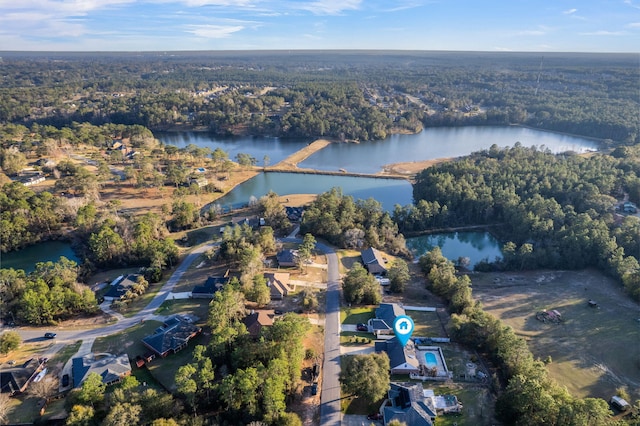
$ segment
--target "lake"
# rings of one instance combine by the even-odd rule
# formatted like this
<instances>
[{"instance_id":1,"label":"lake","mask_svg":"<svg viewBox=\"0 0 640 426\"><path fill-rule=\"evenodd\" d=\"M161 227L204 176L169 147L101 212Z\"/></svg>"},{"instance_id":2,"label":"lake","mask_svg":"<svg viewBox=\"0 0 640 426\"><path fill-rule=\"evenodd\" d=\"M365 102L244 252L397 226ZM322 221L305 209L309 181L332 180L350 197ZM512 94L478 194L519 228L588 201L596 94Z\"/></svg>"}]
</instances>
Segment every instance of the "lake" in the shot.
<instances>
[{"instance_id":1,"label":"lake","mask_svg":"<svg viewBox=\"0 0 640 426\"><path fill-rule=\"evenodd\" d=\"M232 207L236 208L247 204L252 196L258 198L272 191L279 195L300 194L319 194L327 191L334 187L340 187L344 195L350 195L356 199L367 199L371 197L380 202L385 210L392 211L395 204L405 205L412 204L412 186L408 181L396 179L387 179L344 176L292 173L280 173L271 172L259 174L253 178L239 185L223 197L213 202L226 209Z\"/></svg>"},{"instance_id":2,"label":"lake","mask_svg":"<svg viewBox=\"0 0 640 426\"><path fill-rule=\"evenodd\" d=\"M70 243L62 241L46 241L25 248L21 250L0 254L0 268L24 269L27 274L34 271L36 263L41 262L53 261L57 262L62 255L70 260L80 263L71 247Z\"/></svg>"},{"instance_id":3,"label":"lake","mask_svg":"<svg viewBox=\"0 0 640 426\"><path fill-rule=\"evenodd\" d=\"M492 235L487 232L450 232L418 236L406 239L406 244L416 258L416 259L437 246L440 247L444 256L455 263L461 257L468 257L470 261L469 267L472 268L481 261L487 259L493 262L496 258L502 258L501 245Z\"/></svg>"},{"instance_id":4,"label":"lake","mask_svg":"<svg viewBox=\"0 0 640 426\"><path fill-rule=\"evenodd\" d=\"M534 146L547 149L554 153L573 151L580 153L597 150L598 146L597 142L588 139L556 133L513 126L474 126L472 127L460 127L428 128L417 134L395 134L384 140L358 143L340 143L332 144L317 152L298 164L299 167L330 171L345 170L349 172L374 174L382 170L384 165L401 162L419 161L442 158L458 157L489 148L494 144L500 147L512 146L519 142L526 147Z\"/></svg>"},{"instance_id":5,"label":"lake","mask_svg":"<svg viewBox=\"0 0 640 426\"><path fill-rule=\"evenodd\" d=\"M263 161L266 154L269 158L269 164L272 165L283 160L290 155L305 147L314 140L297 138L293 139L286 139L271 137L254 136L234 137L222 137L206 132L158 132L153 135L163 143L167 145L173 145L183 149L191 143L200 147L207 147L213 150L219 148L228 153L230 159L235 161L237 153L243 153L248 154L256 159L258 165L264 165Z\"/></svg>"}]
</instances>

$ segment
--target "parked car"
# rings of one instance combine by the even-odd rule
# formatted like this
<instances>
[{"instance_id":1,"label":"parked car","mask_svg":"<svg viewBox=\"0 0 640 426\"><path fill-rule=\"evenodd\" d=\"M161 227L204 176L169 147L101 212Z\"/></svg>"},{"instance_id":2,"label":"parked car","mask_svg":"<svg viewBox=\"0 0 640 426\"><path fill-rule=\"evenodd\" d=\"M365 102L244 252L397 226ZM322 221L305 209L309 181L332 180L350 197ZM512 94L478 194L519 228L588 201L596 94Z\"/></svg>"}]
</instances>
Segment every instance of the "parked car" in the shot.
<instances>
[{"instance_id":1,"label":"parked car","mask_svg":"<svg viewBox=\"0 0 640 426\"><path fill-rule=\"evenodd\" d=\"M315 395L317 394L318 384L317 382L314 382L311 387L311 395Z\"/></svg>"},{"instance_id":2,"label":"parked car","mask_svg":"<svg viewBox=\"0 0 640 426\"><path fill-rule=\"evenodd\" d=\"M371 414L367 416L367 419L370 420L380 420L383 418L382 414L378 412L378 413Z\"/></svg>"},{"instance_id":3,"label":"parked car","mask_svg":"<svg viewBox=\"0 0 640 426\"><path fill-rule=\"evenodd\" d=\"M356 327L356 330L359 331L368 331L368 328L366 324L362 323L358 323Z\"/></svg>"},{"instance_id":4,"label":"parked car","mask_svg":"<svg viewBox=\"0 0 640 426\"><path fill-rule=\"evenodd\" d=\"M48 332L44 334L44 337L48 339L54 339L56 337L56 333Z\"/></svg>"},{"instance_id":5,"label":"parked car","mask_svg":"<svg viewBox=\"0 0 640 426\"><path fill-rule=\"evenodd\" d=\"M69 386L70 380L69 374L65 374L62 376L61 383L63 387L65 387Z\"/></svg>"}]
</instances>

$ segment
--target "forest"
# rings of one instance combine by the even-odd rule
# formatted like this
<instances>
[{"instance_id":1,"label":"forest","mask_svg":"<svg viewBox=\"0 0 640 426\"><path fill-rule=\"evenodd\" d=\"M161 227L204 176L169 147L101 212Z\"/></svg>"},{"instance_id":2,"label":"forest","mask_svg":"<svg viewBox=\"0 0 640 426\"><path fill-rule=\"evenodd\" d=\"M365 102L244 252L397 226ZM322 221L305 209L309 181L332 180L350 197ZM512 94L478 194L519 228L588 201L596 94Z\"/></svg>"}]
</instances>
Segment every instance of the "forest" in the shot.
<instances>
[{"instance_id":1,"label":"forest","mask_svg":"<svg viewBox=\"0 0 640 426\"><path fill-rule=\"evenodd\" d=\"M574 155L557 156L534 148L525 148L517 144L511 148L499 148L495 146L460 159L423 170L416 178L414 189L414 205L403 207L397 206L393 216L401 232L415 232L437 227L477 224L498 225L492 228L504 243L504 260L478 265L477 270L502 270L550 268L580 269L593 266L618 279L634 299L640 300L640 269L637 256L640 251L640 218L615 214L626 193L630 200L638 202L640 183L640 152L637 147L616 149L611 155L578 156Z\"/></svg>"},{"instance_id":2,"label":"forest","mask_svg":"<svg viewBox=\"0 0 640 426\"><path fill-rule=\"evenodd\" d=\"M631 145L640 141L636 92L627 89L637 84L639 73L636 56L629 54L560 54L416 52L178 52L174 54L58 53L45 54L10 52L3 53L0 71L0 123L51 125L59 129L79 123L104 124L138 124L153 130L202 128L221 134L324 137L362 141L380 139L395 131L415 132L429 126L518 124L602 139L609 145Z\"/></svg>"}]
</instances>

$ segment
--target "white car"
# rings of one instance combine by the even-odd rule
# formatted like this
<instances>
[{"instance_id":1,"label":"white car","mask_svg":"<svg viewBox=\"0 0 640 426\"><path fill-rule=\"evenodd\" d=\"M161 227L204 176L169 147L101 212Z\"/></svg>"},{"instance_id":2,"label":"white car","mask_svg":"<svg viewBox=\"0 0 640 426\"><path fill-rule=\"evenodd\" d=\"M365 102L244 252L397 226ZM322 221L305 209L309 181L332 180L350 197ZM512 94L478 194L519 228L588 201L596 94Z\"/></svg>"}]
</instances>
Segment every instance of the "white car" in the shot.
<instances>
[{"instance_id":1,"label":"white car","mask_svg":"<svg viewBox=\"0 0 640 426\"><path fill-rule=\"evenodd\" d=\"M376 280L380 283L379 284L384 286L390 284L390 280L381 276L375 276Z\"/></svg>"}]
</instances>

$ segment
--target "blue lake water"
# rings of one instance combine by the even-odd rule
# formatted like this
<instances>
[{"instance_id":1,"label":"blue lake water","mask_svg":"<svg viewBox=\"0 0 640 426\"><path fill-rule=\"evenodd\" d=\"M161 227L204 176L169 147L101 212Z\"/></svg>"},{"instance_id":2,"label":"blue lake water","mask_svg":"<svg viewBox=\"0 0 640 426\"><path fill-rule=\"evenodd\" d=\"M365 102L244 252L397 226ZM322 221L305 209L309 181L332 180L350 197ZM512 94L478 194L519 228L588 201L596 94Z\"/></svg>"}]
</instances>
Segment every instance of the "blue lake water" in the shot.
<instances>
[{"instance_id":1,"label":"blue lake water","mask_svg":"<svg viewBox=\"0 0 640 426\"><path fill-rule=\"evenodd\" d=\"M578 137L514 126L472 126L474 127L436 128L428 128L417 134L395 134L384 140L358 143L336 143L330 145L298 164L299 167L319 170L336 171L340 169L356 173L378 173L386 165L399 162L421 161L442 158L458 157L489 148L494 144L500 147L514 146L518 141L525 147L535 146L541 149L547 149L554 153L572 151L581 153L596 150L598 146L595 141Z\"/></svg>"},{"instance_id":2,"label":"blue lake water","mask_svg":"<svg viewBox=\"0 0 640 426\"><path fill-rule=\"evenodd\" d=\"M235 161L237 154L241 153L248 154L256 159L258 165L264 165L264 157L268 155L270 166L281 161L290 155L308 145L313 140L300 138L290 139L284 139L272 137L253 136L235 137L222 137L206 132L158 132L153 135L163 143L167 145L172 145L183 148L191 144L201 147L209 147L212 151L219 147L229 155L229 159Z\"/></svg>"},{"instance_id":3,"label":"blue lake water","mask_svg":"<svg viewBox=\"0 0 640 426\"><path fill-rule=\"evenodd\" d=\"M455 263L460 257L467 257L470 261L469 267L473 268L476 264L485 259L493 261L497 258L502 258L501 245L492 235L486 232L452 232L448 233L440 233L408 238L406 240L407 247L409 248L416 258L418 258L439 245L444 256Z\"/></svg>"},{"instance_id":4,"label":"blue lake water","mask_svg":"<svg viewBox=\"0 0 640 426\"><path fill-rule=\"evenodd\" d=\"M259 198L271 191L279 195L300 194L318 194L328 191L334 187L340 187L344 195L351 195L355 200L373 198L380 202L385 210L392 211L395 204L406 205L412 203L412 186L408 181L395 179L386 179L325 175L290 173L262 173L239 185L226 195L214 203L224 208L241 206L249 203L251 197Z\"/></svg>"},{"instance_id":5,"label":"blue lake water","mask_svg":"<svg viewBox=\"0 0 640 426\"><path fill-rule=\"evenodd\" d=\"M0 268L5 268L22 269L27 273L34 272L36 263L51 261L56 262L62 256L79 263L79 259L75 255L70 243L62 241L47 241L31 246L27 247L21 250L0 254Z\"/></svg>"}]
</instances>

